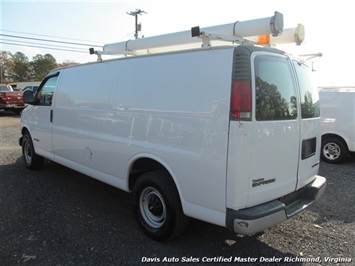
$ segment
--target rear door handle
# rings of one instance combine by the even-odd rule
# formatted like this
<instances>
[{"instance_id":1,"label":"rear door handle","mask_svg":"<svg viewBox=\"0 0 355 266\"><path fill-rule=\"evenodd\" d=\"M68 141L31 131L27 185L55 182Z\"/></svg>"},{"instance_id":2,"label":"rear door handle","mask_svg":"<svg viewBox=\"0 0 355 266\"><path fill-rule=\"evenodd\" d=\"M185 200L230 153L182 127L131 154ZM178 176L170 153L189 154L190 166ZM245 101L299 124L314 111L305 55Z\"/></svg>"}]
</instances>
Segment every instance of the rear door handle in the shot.
<instances>
[{"instance_id":1,"label":"rear door handle","mask_svg":"<svg viewBox=\"0 0 355 266\"><path fill-rule=\"evenodd\" d=\"M53 110L51 110L50 113L50 121L52 124L53 120Z\"/></svg>"}]
</instances>

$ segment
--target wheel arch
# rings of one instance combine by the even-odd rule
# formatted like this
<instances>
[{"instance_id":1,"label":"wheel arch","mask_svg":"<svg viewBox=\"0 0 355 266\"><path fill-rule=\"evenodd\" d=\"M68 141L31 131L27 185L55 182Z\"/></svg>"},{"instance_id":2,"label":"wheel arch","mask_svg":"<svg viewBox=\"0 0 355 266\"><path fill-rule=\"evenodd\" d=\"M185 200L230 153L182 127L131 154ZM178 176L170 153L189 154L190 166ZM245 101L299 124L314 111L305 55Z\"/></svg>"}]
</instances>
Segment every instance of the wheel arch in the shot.
<instances>
[{"instance_id":1,"label":"wheel arch","mask_svg":"<svg viewBox=\"0 0 355 266\"><path fill-rule=\"evenodd\" d=\"M30 135L30 132L28 128L24 126L25 127L22 127L21 131L22 137L25 133L29 133Z\"/></svg>"},{"instance_id":2,"label":"wheel arch","mask_svg":"<svg viewBox=\"0 0 355 266\"><path fill-rule=\"evenodd\" d=\"M24 135L27 133L30 135L30 133L28 129L29 128L23 127L22 126L21 133L21 137L19 139L19 145L22 146L22 143Z\"/></svg>"},{"instance_id":3,"label":"wheel arch","mask_svg":"<svg viewBox=\"0 0 355 266\"><path fill-rule=\"evenodd\" d=\"M136 182L141 175L147 172L153 171L160 170L167 172L174 183L179 195L180 199L182 199L181 194L180 188L173 171L164 160L154 155L150 154L138 154L131 158L128 164L127 171L127 179L128 181L127 186L129 191L133 191L132 190Z\"/></svg>"}]
</instances>

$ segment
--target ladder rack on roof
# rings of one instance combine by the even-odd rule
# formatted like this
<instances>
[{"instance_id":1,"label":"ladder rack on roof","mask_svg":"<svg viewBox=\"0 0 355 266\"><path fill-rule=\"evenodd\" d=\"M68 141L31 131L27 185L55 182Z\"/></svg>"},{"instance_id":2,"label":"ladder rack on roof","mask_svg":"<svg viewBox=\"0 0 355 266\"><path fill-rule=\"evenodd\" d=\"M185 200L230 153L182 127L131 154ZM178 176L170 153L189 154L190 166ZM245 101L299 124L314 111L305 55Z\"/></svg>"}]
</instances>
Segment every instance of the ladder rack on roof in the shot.
<instances>
[{"instance_id":1,"label":"ladder rack on roof","mask_svg":"<svg viewBox=\"0 0 355 266\"><path fill-rule=\"evenodd\" d=\"M207 48L211 47L211 40L218 43L222 42L239 43L250 42L254 43L251 37L261 35L272 35L271 39L276 40L278 36L282 34L283 30L283 15L276 11L272 17L263 18L245 21L239 21L232 23L214 26L201 29L197 27L192 28L191 31L185 31L126 41L104 45L103 51L96 51L92 48L90 48L90 54L97 54L98 58L98 61L101 61L101 55L136 55L142 53L151 53L158 48L159 52L164 51L164 47L168 51L184 49L188 44L188 49L201 47L203 48ZM295 29L285 29L287 34L286 38L288 43L291 37L293 42L299 42L294 35ZM284 39L281 43L285 43Z\"/></svg>"}]
</instances>

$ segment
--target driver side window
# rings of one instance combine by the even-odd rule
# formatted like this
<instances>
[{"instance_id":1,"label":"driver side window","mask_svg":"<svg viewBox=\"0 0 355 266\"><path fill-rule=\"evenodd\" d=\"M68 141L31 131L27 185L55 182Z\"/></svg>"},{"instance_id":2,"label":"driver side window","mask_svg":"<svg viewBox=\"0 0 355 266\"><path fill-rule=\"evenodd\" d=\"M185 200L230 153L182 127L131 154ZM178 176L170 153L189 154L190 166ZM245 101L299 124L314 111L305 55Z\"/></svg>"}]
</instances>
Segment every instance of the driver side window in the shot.
<instances>
[{"instance_id":1,"label":"driver side window","mask_svg":"<svg viewBox=\"0 0 355 266\"><path fill-rule=\"evenodd\" d=\"M51 106L54 93L56 86L58 76L54 76L50 78L49 78L43 86L40 91L39 90L36 96L37 100L39 100L39 105L47 106Z\"/></svg>"}]
</instances>

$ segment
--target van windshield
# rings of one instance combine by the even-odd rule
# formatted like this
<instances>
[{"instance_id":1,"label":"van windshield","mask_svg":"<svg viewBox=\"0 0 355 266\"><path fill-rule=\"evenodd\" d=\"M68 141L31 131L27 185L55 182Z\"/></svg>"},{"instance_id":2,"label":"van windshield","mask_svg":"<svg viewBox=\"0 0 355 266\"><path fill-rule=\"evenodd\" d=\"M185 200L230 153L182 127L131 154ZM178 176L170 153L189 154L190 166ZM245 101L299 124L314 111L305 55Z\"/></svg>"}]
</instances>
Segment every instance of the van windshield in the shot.
<instances>
[{"instance_id":1,"label":"van windshield","mask_svg":"<svg viewBox=\"0 0 355 266\"><path fill-rule=\"evenodd\" d=\"M320 117L319 93L317 87L315 86L311 77L311 71L309 67L296 61L293 61L294 67L296 71L297 76L300 89L301 99L301 115L303 119L316 117Z\"/></svg>"}]
</instances>

